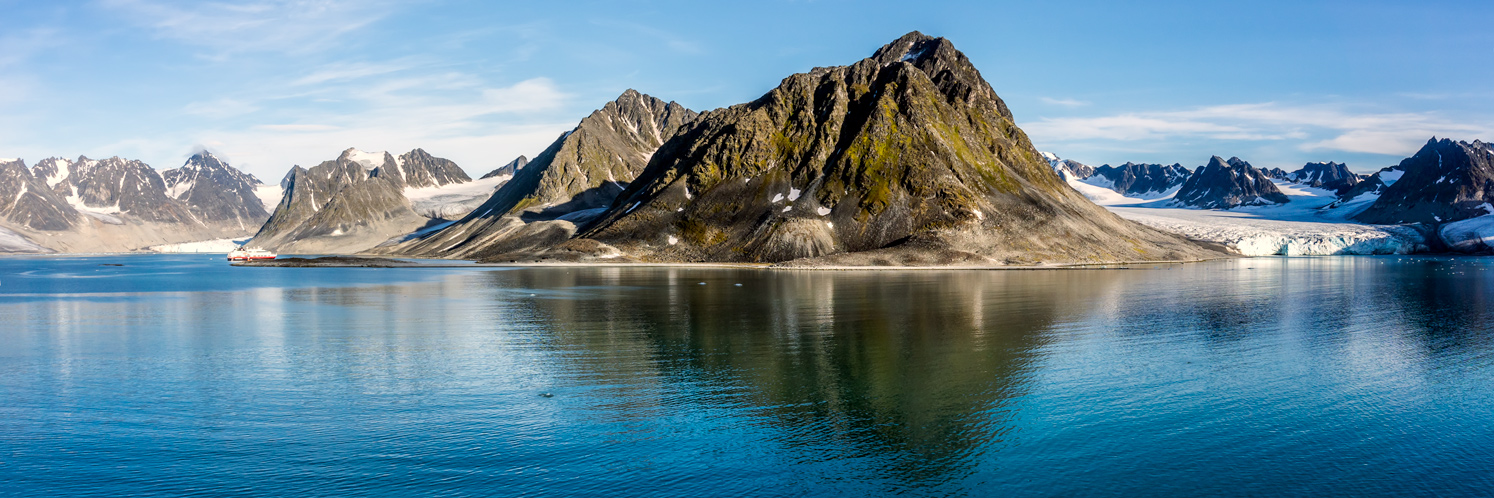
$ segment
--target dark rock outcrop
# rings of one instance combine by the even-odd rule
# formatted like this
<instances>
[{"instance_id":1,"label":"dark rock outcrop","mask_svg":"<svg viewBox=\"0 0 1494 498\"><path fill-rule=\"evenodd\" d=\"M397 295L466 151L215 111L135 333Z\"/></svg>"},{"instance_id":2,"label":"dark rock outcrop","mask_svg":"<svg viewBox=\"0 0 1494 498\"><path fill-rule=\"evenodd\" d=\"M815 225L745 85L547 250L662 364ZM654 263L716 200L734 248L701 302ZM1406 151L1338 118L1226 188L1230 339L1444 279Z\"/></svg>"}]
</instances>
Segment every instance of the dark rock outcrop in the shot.
<instances>
[{"instance_id":1,"label":"dark rock outcrop","mask_svg":"<svg viewBox=\"0 0 1494 498\"><path fill-rule=\"evenodd\" d=\"M1414 155L1404 160L1394 169L1388 169L1377 174L1382 181L1388 172L1403 171L1402 175L1384 187L1376 201L1354 218L1359 221L1380 224L1423 223L1445 223L1490 214L1483 206L1494 203L1494 152L1490 145L1479 141L1467 142L1433 138Z\"/></svg>"},{"instance_id":2,"label":"dark rock outcrop","mask_svg":"<svg viewBox=\"0 0 1494 498\"><path fill-rule=\"evenodd\" d=\"M1187 178L1175 197L1175 203L1183 206L1210 209L1228 209L1241 206L1289 203L1289 198L1282 194L1264 173L1236 157L1226 161L1215 155L1208 164Z\"/></svg>"}]
</instances>

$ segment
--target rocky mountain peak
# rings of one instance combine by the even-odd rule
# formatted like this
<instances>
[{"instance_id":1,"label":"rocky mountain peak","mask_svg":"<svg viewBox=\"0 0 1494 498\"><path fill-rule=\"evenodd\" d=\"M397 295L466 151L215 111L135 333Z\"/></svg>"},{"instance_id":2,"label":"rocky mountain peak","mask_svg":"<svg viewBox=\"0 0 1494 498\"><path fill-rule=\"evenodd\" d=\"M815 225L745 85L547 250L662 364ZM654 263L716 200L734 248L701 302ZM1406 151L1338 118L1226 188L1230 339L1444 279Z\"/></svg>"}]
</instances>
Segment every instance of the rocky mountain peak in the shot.
<instances>
[{"instance_id":1,"label":"rocky mountain peak","mask_svg":"<svg viewBox=\"0 0 1494 498\"><path fill-rule=\"evenodd\" d=\"M1242 206L1286 203L1290 201L1275 185L1267 175L1235 156L1227 161L1218 156L1213 156L1207 165L1197 171L1183 182L1173 201L1182 206L1210 209L1229 209Z\"/></svg>"},{"instance_id":2,"label":"rocky mountain peak","mask_svg":"<svg viewBox=\"0 0 1494 498\"><path fill-rule=\"evenodd\" d=\"M1416 154L1402 161L1397 168L1402 171L1398 178L1389 182L1375 202L1354 218L1360 221L1387 224L1420 222L1425 223L1444 223L1489 214L1484 206L1494 202L1494 152L1489 145L1478 140L1471 142L1437 139L1433 137Z\"/></svg>"},{"instance_id":3,"label":"rocky mountain peak","mask_svg":"<svg viewBox=\"0 0 1494 498\"><path fill-rule=\"evenodd\" d=\"M447 159L434 157L422 149L418 148L394 158L393 163L395 170L390 172L384 170L389 167L388 163L380 168L378 176L398 177L399 183L409 188L435 187L470 182L471 178L454 162Z\"/></svg>"},{"instance_id":4,"label":"rocky mountain peak","mask_svg":"<svg viewBox=\"0 0 1494 498\"><path fill-rule=\"evenodd\" d=\"M941 37L933 37L913 31L884 46L875 52L871 58L864 62L885 66L900 63L906 63L925 73L949 104L960 103L971 105L979 101L994 103L1003 118L1012 119L1010 111L965 55L954 47L953 43Z\"/></svg>"},{"instance_id":5,"label":"rocky mountain peak","mask_svg":"<svg viewBox=\"0 0 1494 498\"><path fill-rule=\"evenodd\" d=\"M249 230L262 223L269 217L269 213L255 193L256 188L263 184L259 179L235 168L208 152L201 151L188 158L181 167L161 172L167 195L186 204L199 220L215 222L231 222Z\"/></svg>"}]
</instances>

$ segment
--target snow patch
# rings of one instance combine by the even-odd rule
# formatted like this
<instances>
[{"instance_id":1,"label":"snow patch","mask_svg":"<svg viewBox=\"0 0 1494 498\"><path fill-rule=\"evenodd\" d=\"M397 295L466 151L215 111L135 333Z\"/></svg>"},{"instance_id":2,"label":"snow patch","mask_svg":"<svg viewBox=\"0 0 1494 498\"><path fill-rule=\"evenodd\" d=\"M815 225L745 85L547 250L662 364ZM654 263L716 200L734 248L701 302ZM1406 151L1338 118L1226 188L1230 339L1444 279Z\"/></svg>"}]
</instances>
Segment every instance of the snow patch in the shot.
<instances>
[{"instance_id":1,"label":"snow patch","mask_svg":"<svg viewBox=\"0 0 1494 498\"><path fill-rule=\"evenodd\" d=\"M0 253L49 253L54 251L45 247L36 244L20 234L0 226Z\"/></svg>"},{"instance_id":2,"label":"snow patch","mask_svg":"<svg viewBox=\"0 0 1494 498\"><path fill-rule=\"evenodd\" d=\"M782 212L790 212L792 209L792 205L788 205L790 206L785 206L782 210Z\"/></svg>"},{"instance_id":3,"label":"snow patch","mask_svg":"<svg viewBox=\"0 0 1494 498\"><path fill-rule=\"evenodd\" d=\"M780 193L781 194L775 194L771 200L771 203L777 203L782 201L785 197L784 195Z\"/></svg>"},{"instance_id":4,"label":"snow patch","mask_svg":"<svg viewBox=\"0 0 1494 498\"><path fill-rule=\"evenodd\" d=\"M801 196L802 191L798 189L795 189L791 187L787 198L790 202L795 201Z\"/></svg>"},{"instance_id":5,"label":"snow patch","mask_svg":"<svg viewBox=\"0 0 1494 498\"><path fill-rule=\"evenodd\" d=\"M816 213L820 216L825 216L831 213L832 209L824 207L816 207Z\"/></svg>"},{"instance_id":6,"label":"snow patch","mask_svg":"<svg viewBox=\"0 0 1494 498\"><path fill-rule=\"evenodd\" d=\"M384 164L386 152L382 151L376 152L365 152L354 148L348 150L347 155L349 160L360 165L366 170L371 170Z\"/></svg>"},{"instance_id":7,"label":"snow patch","mask_svg":"<svg viewBox=\"0 0 1494 498\"><path fill-rule=\"evenodd\" d=\"M667 241L670 246L675 245L679 242L678 241L677 237L670 235L671 236L667 236Z\"/></svg>"}]
</instances>

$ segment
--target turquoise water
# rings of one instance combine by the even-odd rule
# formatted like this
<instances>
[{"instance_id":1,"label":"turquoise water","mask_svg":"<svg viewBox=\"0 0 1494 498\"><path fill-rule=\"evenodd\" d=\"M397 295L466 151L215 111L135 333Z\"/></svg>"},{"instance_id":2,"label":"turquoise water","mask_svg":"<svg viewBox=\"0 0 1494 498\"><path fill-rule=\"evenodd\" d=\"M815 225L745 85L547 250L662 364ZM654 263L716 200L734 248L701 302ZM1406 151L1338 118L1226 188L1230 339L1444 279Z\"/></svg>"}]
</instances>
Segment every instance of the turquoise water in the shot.
<instances>
[{"instance_id":1,"label":"turquoise water","mask_svg":"<svg viewBox=\"0 0 1494 498\"><path fill-rule=\"evenodd\" d=\"M0 259L0 495L605 496L1005 495L1030 496L1487 495L1494 487L1494 260L1367 257L1271 258L1123 270L827 272L644 268L450 269L316 269L232 268L208 255Z\"/></svg>"}]
</instances>

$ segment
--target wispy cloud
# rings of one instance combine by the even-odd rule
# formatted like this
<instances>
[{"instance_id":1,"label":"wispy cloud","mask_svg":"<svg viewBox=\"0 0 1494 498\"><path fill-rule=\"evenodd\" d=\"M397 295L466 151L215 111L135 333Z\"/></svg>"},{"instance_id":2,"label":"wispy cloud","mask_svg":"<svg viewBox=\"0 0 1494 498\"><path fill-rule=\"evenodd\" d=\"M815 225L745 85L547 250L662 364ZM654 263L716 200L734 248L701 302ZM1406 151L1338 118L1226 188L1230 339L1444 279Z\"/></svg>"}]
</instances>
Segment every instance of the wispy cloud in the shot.
<instances>
[{"instance_id":1,"label":"wispy cloud","mask_svg":"<svg viewBox=\"0 0 1494 498\"><path fill-rule=\"evenodd\" d=\"M1494 127L1485 122L1458 121L1432 112L1358 112L1345 106L1331 105L1308 105L1296 106L1273 103L1257 103L1199 107L1185 110L1129 113L1091 117L1047 118L1022 125L1029 134L1047 141L1070 142L1087 140L1140 141L1207 139L1211 140L1266 141L1296 142L1284 144L1305 151L1323 150L1395 155L1407 154L1433 135L1472 138L1488 136Z\"/></svg>"},{"instance_id":2,"label":"wispy cloud","mask_svg":"<svg viewBox=\"0 0 1494 498\"><path fill-rule=\"evenodd\" d=\"M1090 105L1090 102L1067 98L1062 99L1047 97L1040 97L1040 101L1046 104L1067 107L1081 107Z\"/></svg>"},{"instance_id":3,"label":"wispy cloud","mask_svg":"<svg viewBox=\"0 0 1494 498\"><path fill-rule=\"evenodd\" d=\"M127 21L150 28L157 37L205 48L210 51L208 57L224 57L235 53L254 52L307 53L324 49L340 38L365 27L393 13L394 2L378 0L263 0L238 3L152 0L100 0L100 5L121 15Z\"/></svg>"},{"instance_id":4,"label":"wispy cloud","mask_svg":"<svg viewBox=\"0 0 1494 498\"><path fill-rule=\"evenodd\" d=\"M260 106L240 100L225 98L202 102L194 102L184 106L183 113L217 119L229 118L248 114L260 110Z\"/></svg>"}]
</instances>

